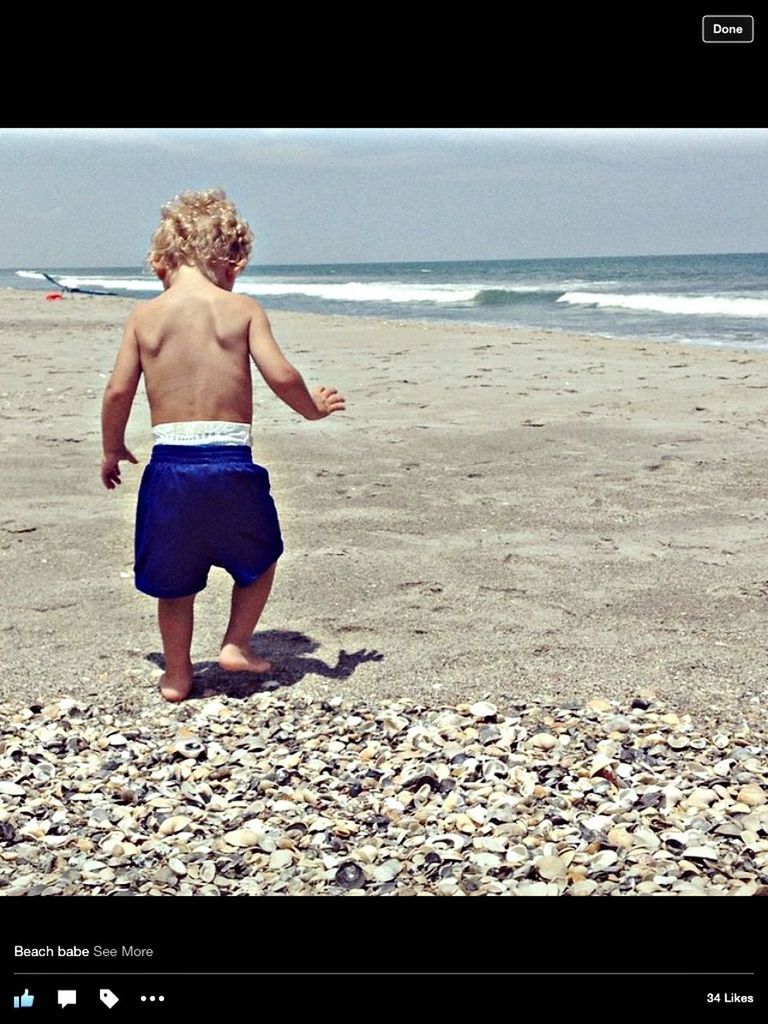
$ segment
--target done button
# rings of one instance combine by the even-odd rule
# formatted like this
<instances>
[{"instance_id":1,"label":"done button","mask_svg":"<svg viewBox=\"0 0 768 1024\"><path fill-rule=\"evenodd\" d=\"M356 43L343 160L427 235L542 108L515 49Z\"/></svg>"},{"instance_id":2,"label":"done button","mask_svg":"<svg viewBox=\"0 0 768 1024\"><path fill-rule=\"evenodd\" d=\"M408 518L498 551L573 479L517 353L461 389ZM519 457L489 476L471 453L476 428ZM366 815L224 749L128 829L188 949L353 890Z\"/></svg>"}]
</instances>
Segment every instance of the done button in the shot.
<instances>
[{"instance_id":1,"label":"done button","mask_svg":"<svg viewBox=\"0 0 768 1024\"><path fill-rule=\"evenodd\" d=\"M750 15L710 15L702 17L702 38L705 43L751 43L754 39L754 18Z\"/></svg>"}]
</instances>

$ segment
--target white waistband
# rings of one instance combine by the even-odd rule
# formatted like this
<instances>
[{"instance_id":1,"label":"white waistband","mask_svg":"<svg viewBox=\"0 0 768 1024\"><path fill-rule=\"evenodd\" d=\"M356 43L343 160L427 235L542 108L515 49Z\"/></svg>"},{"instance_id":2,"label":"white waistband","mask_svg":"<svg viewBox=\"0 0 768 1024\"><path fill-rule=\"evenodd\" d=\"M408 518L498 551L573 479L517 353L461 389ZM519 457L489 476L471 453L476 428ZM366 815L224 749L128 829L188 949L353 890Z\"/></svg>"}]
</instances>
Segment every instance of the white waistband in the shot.
<instances>
[{"instance_id":1,"label":"white waistband","mask_svg":"<svg viewBox=\"0 0 768 1024\"><path fill-rule=\"evenodd\" d=\"M251 445L251 424L245 423L222 421L188 421L158 424L152 428L155 444L188 445L218 444L223 445Z\"/></svg>"}]
</instances>

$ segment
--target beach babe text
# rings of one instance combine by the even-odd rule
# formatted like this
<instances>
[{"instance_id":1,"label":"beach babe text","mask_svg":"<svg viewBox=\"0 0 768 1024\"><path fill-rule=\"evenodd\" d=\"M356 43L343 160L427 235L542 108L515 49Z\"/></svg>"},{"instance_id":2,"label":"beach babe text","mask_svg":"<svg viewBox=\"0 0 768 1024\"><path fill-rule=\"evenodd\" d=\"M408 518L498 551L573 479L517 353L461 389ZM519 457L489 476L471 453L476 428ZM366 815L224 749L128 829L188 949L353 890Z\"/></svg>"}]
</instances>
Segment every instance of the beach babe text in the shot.
<instances>
[{"instance_id":1,"label":"beach babe text","mask_svg":"<svg viewBox=\"0 0 768 1024\"><path fill-rule=\"evenodd\" d=\"M154 956L154 949L146 947L127 946L123 945L119 948L96 945L92 947L64 946L25 947L17 944L14 948L14 957L19 958L87 958L91 957L100 958L120 957L127 958L148 958Z\"/></svg>"}]
</instances>

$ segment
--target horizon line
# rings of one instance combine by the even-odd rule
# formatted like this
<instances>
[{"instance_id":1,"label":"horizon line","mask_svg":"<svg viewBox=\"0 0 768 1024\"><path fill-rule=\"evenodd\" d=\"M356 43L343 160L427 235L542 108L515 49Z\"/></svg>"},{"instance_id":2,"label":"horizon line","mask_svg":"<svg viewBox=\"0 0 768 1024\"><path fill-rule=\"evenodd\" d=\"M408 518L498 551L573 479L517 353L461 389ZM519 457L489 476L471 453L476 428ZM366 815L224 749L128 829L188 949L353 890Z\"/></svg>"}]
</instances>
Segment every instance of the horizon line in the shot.
<instances>
[{"instance_id":1,"label":"horizon line","mask_svg":"<svg viewBox=\"0 0 768 1024\"><path fill-rule=\"evenodd\" d=\"M302 262L298 261L273 263L252 261L243 272L260 267L286 267L367 266L372 264L389 265L447 264L462 263L495 263L540 262L563 260L612 260L675 257L744 256L759 256L768 255L768 250L740 251L630 253L618 255L545 256L527 257L468 257L436 260L432 259L385 260L381 259ZM115 263L117 264L86 264L66 266L61 264L51 265L37 264L25 267L9 266L0 267L0 272L16 272L21 269L39 272L37 267L44 266L49 270L103 270L108 269L123 270L143 268L143 264Z\"/></svg>"}]
</instances>

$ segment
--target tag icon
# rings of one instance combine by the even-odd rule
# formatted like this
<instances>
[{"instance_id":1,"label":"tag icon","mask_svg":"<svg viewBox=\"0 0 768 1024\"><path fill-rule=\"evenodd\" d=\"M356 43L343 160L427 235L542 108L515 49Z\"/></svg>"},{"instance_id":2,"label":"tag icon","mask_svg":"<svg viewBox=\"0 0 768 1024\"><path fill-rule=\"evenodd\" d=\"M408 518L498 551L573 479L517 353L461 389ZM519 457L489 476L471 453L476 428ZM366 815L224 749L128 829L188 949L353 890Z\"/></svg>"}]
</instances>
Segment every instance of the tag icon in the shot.
<instances>
[{"instance_id":1,"label":"tag icon","mask_svg":"<svg viewBox=\"0 0 768 1024\"><path fill-rule=\"evenodd\" d=\"M99 996L101 1001L107 1008L112 1009L116 1005L119 1000L117 996L109 989L100 989Z\"/></svg>"}]
</instances>

